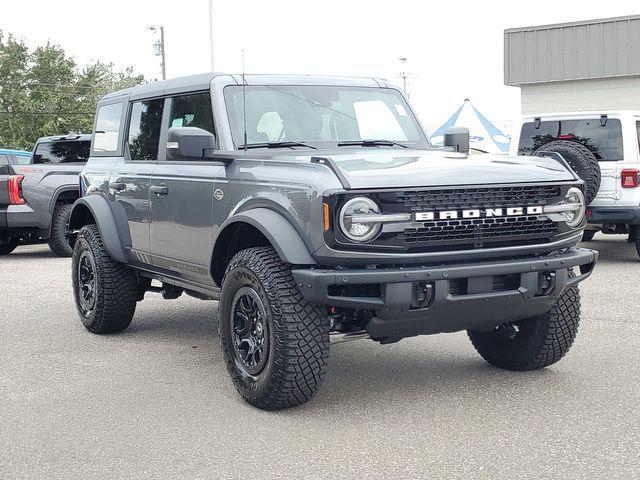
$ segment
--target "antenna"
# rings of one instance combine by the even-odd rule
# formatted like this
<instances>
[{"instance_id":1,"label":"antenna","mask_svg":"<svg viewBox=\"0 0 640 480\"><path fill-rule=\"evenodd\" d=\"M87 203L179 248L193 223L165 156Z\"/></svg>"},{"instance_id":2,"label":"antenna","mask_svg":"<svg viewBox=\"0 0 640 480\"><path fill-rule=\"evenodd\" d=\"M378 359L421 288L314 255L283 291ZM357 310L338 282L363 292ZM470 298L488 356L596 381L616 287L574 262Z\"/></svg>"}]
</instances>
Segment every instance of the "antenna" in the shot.
<instances>
[{"instance_id":1,"label":"antenna","mask_svg":"<svg viewBox=\"0 0 640 480\"><path fill-rule=\"evenodd\" d=\"M243 109L243 140L245 155L246 157L247 147L247 128L246 105L246 87L245 72L245 68L244 47L241 51L242 61L242 79Z\"/></svg>"}]
</instances>

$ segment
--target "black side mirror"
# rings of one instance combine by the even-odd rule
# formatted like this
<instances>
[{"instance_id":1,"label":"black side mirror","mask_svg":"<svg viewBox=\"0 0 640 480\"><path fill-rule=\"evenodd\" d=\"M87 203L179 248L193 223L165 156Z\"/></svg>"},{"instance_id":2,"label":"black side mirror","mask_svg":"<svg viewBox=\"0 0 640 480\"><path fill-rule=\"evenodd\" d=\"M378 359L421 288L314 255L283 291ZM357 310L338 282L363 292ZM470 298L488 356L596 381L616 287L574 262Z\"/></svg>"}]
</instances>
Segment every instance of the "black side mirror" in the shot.
<instances>
[{"instance_id":1,"label":"black side mirror","mask_svg":"<svg viewBox=\"0 0 640 480\"><path fill-rule=\"evenodd\" d=\"M465 154L469 153L470 145L470 137L469 130L465 127L451 127L446 129L444 135L444 147L453 147L457 151Z\"/></svg>"},{"instance_id":2,"label":"black side mirror","mask_svg":"<svg viewBox=\"0 0 640 480\"><path fill-rule=\"evenodd\" d=\"M196 127L170 127L167 133L167 160L202 160L210 158L213 156L216 146L215 136L211 133L203 129Z\"/></svg>"}]
</instances>

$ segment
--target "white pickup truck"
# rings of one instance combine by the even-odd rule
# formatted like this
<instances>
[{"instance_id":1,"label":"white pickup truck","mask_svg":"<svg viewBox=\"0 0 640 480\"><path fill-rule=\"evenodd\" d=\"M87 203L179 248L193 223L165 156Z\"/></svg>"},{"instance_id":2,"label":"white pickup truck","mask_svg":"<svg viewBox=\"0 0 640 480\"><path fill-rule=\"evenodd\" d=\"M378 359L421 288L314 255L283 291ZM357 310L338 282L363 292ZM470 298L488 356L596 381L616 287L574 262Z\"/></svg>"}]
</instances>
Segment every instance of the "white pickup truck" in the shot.
<instances>
[{"instance_id":1,"label":"white pickup truck","mask_svg":"<svg viewBox=\"0 0 640 480\"><path fill-rule=\"evenodd\" d=\"M573 142L581 145L590 151L597 161L600 170L592 175L599 181L595 196L587 210L588 224L583 236L583 241L590 241L598 230L606 234L627 234L630 242L634 242L640 256L640 110L610 110L561 113L543 113L523 116L514 130L511 146L511 154L530 155L537 151L546 149L550 144ZM581 161L588 166L588 162L584 157ZM577 147L584 152L585 148Z\"/></svg>"}]
</instances>

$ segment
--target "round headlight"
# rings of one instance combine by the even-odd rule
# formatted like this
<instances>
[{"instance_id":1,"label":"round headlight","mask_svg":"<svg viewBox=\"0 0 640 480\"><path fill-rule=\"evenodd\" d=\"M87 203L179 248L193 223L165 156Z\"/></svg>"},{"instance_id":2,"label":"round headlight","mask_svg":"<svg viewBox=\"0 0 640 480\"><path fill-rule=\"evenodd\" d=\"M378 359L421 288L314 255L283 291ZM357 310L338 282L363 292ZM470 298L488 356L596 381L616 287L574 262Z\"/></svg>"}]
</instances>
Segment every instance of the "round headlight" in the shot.
<instances>
[{"instance_id":1,"label":"round headlight","mask_svg":"<svg viewBox=\"0 0 640 480\"><path fill-rule=\"evenodd\" d=\"M364 242L373 238L378 234L381 228L381 222L368 221L357 221L359 216L361 217L370 214L379 214L380 210L377 204L371 199L364 197L356 197L346 202L340 212L340 226L343 234L349 239L356 242Z\"/></svg>"},{"instance_id":2,"label":"round headlight","mask_svg":"<svg viewBox=\"0 0 640 480\"><path fill-rule=\"evenodd\" d=\"M574 209L565 211L563 214L565 223L571 228L576 228L582 223L585 216L586 208L586 203L584 194L579 188L574 187L570 188L565 196L563 204L576 205Z\"/></svg>"}]
</instances>

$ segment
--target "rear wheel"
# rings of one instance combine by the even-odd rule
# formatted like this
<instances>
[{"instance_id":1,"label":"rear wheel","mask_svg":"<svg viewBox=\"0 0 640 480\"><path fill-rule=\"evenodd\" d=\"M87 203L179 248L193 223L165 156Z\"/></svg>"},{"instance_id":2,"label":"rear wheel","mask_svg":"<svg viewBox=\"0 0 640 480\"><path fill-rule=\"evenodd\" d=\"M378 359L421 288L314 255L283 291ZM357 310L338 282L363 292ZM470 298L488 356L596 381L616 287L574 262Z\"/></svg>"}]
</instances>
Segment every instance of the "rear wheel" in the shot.
<instances>
[{"instance_id":1,"label":"rear wheel","mask_svg":"<svg viewBox=\"0 0 640 480\"><path fill-rule=\"evenodd\" d=\"M52 218L50 237L49 236L48 244L53 253L62 257L69 257L72 255L73 251L68 242L66 234L67 225L73 205L69 204L60 203L55 206Z\"/></svg>"},{"instance_id":2,"label":"rear wheel","mask_svg":"<svg viewBox=\"0 0 640 480\"><path fill-rule=\"evenodd\" d=\"M584 242L588 242L592 241L595 235L596 231L594 230L585 230L583 233L582 237L582 241Z\"/></svg>"},{"instance_id":3,"label":"rear wheel","mask_svg":"<svg viewBox=\"0 0 640 480\"><path fill-rule=\"evenodd\" d=\"M635 244L638 255L640 256L640 225L635 225L631 226L632 230L630 234L630 238Z\"/></svg>"},{"instance_id":4,"label":"rear wheel","mask_svg":"<svg viewBox=\"0 0 640 480\"><path fill-rule=\"evenodd\" d=\"M0 236L0 255L7 255L14 251L20 243L18 238L13 237L9 236Z\"/></svg>"},{"instance_id":5,"label":"rear wheel","mask_svg":"<svg viewBox=\"0 0 640 480\"><path fill-rule=\"evenodd\" d=\"M100 334L117 332L126 329L129 325L134 314L137 300L137 281L135 273L125 265L114 260L109 254L103 245L97 225L91 224L83 227L80 231L74 246L72 260L72 278L75 303L82 322L89 331Z\"/></svg>"},{"instance_id":6,"label":"rear wheel","mask_svg":"<svg viewBox=\"0 0 640 480\"><path fill-rule=\"evenodd\" d=\"M248 403L265 410L275 410L299 405L309 400L319 388L325 376L329 350L329 321L325 312L305 301L291 275L290 266L282 262L275 250L269 247L257 247L241 251L232 258L224 277L219 306L219 335L226 366L239 393Z\"/></svg>"},{"instance_id":7,"label":"rear wheel","mask_svg":"<svg viewBox=\"0 0 640 480\"><path fill-rule=\"evenodd\" d=\"M564 291L551 310L546 314L501 326L490 332L468 332L468 336L478 353L489 363L500 368L519 371L540 369L553 364L560 360L569 350L577 333L580 316L580 298L578 286L573 286Z\"/></svg>"}]
</instances>

